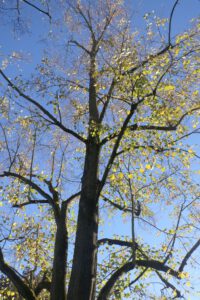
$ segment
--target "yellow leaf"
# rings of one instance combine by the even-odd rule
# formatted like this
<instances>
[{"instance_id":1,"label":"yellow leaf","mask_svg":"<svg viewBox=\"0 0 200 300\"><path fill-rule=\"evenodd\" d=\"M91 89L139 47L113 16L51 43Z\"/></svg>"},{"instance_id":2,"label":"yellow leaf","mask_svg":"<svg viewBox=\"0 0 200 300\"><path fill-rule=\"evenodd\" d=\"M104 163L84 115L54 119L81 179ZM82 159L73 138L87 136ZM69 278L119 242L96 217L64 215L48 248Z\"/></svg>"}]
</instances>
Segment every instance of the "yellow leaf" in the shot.
<instances>
[{"instance_id":1,"label":"yellow leaf","mask_svg":"<svg viewBox=\"0 0 200 300\"><path fill-rule=\"evenodd\" d=\"M118 175L119 179L123 179L124 175L121 171Z\"/></svg>"},{"instance_id":2,"label":"yellow leaf","mask_svg":"<svg viewBox=\"0 0 200 300\"><path fill-rule=\"evenodd\" d=\"M191 285L191 284L188 280L186 283L186 286L190 287Z\"/></svg>"},{"instance_id":3,"label":"yellow leaf","mask_svg":"<svg viewBox=\"0 0 200 300\"><path fill-rule=\"evenodd\" d=\"M131 179L133 178L133 174L128 174L128 178Z\"/></svg>"},{"instance_id":4,"label":"yellow leaf","mask_svg":"<svg viewBox=\"0 0 200 300\"><path fill-rule=\"evenodd\" d=\"M194 91L192 95L195 96L196 96L200 93L199 92L197 89L196 91Z\"/></svg>"},{"instance_id":5,"label":"yellow leaf","mask_svg":"<svg viewBox=\"0 0 200 300\"><path fill-rule=\"evenodd\" d=\"M167 250L167 246L164 246L163 244L162 249L164 252Z\"/></svg>"},{"instance_id":6,"label":"yellow leaf","mask_svg":"<svg viewBox=\"0 0 200 300\"><path fill-rule=\"evenodd\" d=\"M189 276L188 272L183 272L179 273L179 278L184 279L184 278L188 278Z\"/></svg>"},{"instance_id":7,"label":"yellow leaf","mask_svg":"<svg viewBox=\"0 0 200 300\"><path fill-rule=\"evenodd\" d=\"M164 88L165 91L173 91L175 88L175 86L171 85L166 85Z\"/></svg>"},{"instance_id":8,"label":"yellow leaf","mask_svg":"<svg viewBox=\"0 0 200 300\"><path fill-rule=\"evenodd\" d=\"M147 164L146 167L146 169L150 170L151 169L151 165L149 164Z\"/></svg>"},{"instance_id":9,"label":"yellow leaf","mask_svg":"<svg viewBox=\"0 0 200 300\"><path fill-rule=\"evenodd\" d=\"M113 181L116 179L115 175L113 174L110 176L110 180Z\"/></svg>"},{"instance_id":10,"label":"yellow leaf","mask_svg":"<svg viewBox=\"0 0 200 300\"><path fill-rule=\"evenodd\" d=\"M146 171L142 168L139 169L140 173L144 173Z\"/></svg>"}]
</instances>

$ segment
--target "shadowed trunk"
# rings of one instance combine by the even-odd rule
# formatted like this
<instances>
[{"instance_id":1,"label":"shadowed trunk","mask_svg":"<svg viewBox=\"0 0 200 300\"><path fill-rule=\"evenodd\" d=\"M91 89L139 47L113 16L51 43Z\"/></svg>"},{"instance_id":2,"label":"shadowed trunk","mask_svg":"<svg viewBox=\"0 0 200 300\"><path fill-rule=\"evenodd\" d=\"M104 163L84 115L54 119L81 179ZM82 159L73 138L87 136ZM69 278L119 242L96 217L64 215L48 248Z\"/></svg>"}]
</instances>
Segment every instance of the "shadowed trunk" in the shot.
<instances>
[{"instance_id":1,"label":"shadowed trunk","mask_svg":"<svg viewBox=\"0 0 200 300\"><path fill-rule=\"evenodd\" d=\"M100 151L98 127L99 123L99 116L96 99L96 79L95 75L96 67L95 61L96 49L95 51L96 46L94 43L90 59L89 88L89 132L86 147L85 162L82 180L82 187L79 208L75 246L72 269L68 292L67 300L93 300L95 297L96 276L97 260L97 254L98 214L98 175L99 155Z\"/></svg>"},{"instance_id":2,"label":"shadowed trunk","mask_svg":"<svg viewBox=\"0 0 200 300\"><path fill-rule=\"evenodd\" d=\"M65 300L66 298L66 274L67 252L68 243L67 238L66 217L66 206L63 202L61 209L59 217L57 221L57 228L56 235L54 252L53 271L52 275L51 294L51 300Z\"/></svg>"},{"instance_id":3,"label":"shadowed trunk","mask_svg":"<svg viewBox=\"0 0 200 300\"><path fill-rule=\"evenodd\" d=\"M74 255L72 272L69 287L67 300L93 300L95 295L96 275L97 255L97 243L98 221L98 201L97 197L98 183L97 175L98 171L99 149L99 146L93 143L88 143L86 151L86 155L83 178L82 181L82 190L79 205L79 210Z\"/></svg>"}]
</instances>

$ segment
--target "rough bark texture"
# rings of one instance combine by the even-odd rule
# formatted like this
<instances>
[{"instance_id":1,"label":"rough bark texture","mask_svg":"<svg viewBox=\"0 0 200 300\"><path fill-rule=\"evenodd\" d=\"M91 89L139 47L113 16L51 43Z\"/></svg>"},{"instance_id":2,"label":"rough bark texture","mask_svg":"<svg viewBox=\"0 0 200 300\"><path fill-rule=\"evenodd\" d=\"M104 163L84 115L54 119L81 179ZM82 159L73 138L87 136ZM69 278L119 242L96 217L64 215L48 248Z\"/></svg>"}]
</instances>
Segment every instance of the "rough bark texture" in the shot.
<instances>
[{"instance_id":1,"label":"rough bark texture","mask_svg":"<svg viewBox=\"0 0 200 300\"><path fill-rule=\"evenodd\" d=\"M80 199L78 221L76 238L72 272L69 287L67 300L90 300L94 299L96 278L97 247L98 216L98 201L97 197L98 181L97 177L98 169L99 149L98 145L91 144L87 145L86 156L83 179L82 182L82 191Z\"/></svg>"},{"instance_id":2,"label":"rough bark texture","mask_svg":"<svg viewBox=\"0 0 200 300\"><path fill-rule=\"evenodd\" d=\"M56 235L54 252L53 271L52 275L51 292L51 300L65 300L66 298L66 274L67 252L67 247L68 243L67 238L66 217L66 209L65 205L62 205L59 218L58 217L57 224L57 228Z\"/></svg>"}]
</instances>

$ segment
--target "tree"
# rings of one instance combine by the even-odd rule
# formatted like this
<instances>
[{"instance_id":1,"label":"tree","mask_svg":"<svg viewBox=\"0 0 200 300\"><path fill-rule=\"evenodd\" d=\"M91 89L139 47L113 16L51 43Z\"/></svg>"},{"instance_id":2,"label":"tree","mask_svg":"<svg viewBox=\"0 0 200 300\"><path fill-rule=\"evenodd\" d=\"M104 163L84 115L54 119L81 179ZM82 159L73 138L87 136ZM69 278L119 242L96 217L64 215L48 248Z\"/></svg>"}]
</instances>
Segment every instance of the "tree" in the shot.
<instances>
[{"instance_id":1,"label":"tree","mask_svg":"<svg viewBox=\"0 0 200 300\"><path fill-rule=\"evenodd\" d=\"M27 1L16 1L16 14L21 17L31 9L34 16L40 22L40 13L45 22L50 22L51 30L46 41L46 47L41 61L30 78L12 73L8 66L16 59L22 59L21 54L14 50L10 58L4 58L1 70L1 165L2 237L1 241L0 270L14 286L19 295L26 299L76 300L141 298L156 299L149 285L152 279L162 285L162 289L155 290L159 299L180 298L189 286L189 271L196 267L195 254L200 242L197 238L199 187L194 178L194 169L189 163L199 157L195 149L185 143L187 138L199 133L198 120L200 106L199 102L198 79L199 47L198 43L199 23L193 20L193 27L174 37L172 33L173 15L180 1L175 1L168 20L159 18L150 13L145 15L147 27L145 34L133 32L126 6L120 1L99 0L92 3L88 1L71 1L50 2L47 10L42 0L38 7ZM107 224L109 216L116 216L118 222L125 218L131 221L131 234L126 237L118 235L100 238L98 233L103 223ZM161 214L164 207L164 220L155 221L156 213ZM194 262L187 273L185 269L193 255ZM186 282L186 287L177 287L180 281ZM156 237L154 230L161 235ZM7 9L6 4L1 7Z\"/></svg>"}]
</instances>

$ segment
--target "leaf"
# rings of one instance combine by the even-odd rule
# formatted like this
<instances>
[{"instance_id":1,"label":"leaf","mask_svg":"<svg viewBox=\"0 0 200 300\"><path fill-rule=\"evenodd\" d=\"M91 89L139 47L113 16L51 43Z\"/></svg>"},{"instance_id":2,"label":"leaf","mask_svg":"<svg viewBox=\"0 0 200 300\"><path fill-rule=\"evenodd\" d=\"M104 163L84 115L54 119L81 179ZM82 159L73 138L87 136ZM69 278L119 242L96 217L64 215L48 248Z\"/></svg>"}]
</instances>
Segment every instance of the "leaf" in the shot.
<instances>
[{"instance_id":1,"label":"leaf","mask_svg":"<svg viewBox=\"0 0 200 300\"><path fill-rule=\"evenodd\" d=\"M133 178L133 174L128 174L128 178L131 179Z\"/></svg>"},{"instance_id":2,"label":"leaf","mask_svg":"<svg viewBox=\"0 0 200 300\"><path fill-rule=\"evenodd\" d=\"M186 283L187 288L188 287L192 286L191 285L191 284L188 280Z\"/></svg>"},{"instance_id":3,"label":"leaf","mask_svg":"<svg viewBox=\"0 0 200 300\"><path fill-rule=\"evenodd\" d=\"M120 179L123 179L124 177L124 175L121 171L118 175L119 180Z\"/></svg>"},{"instance_id":4,"label":"leaf","mask_svg":"<svg viewBox=\"0 0 200 300\"><path fill-rule=\"evenodd\" d=\"M149 164L148 164L144 167L148 170L149 170L153 167Z\"/></svg>"},{"instance_id":5,"label":"leaf","mask_svg":"<svg viewBox=\"0 0 200 300\"><path fill-rule=\"evenodd\" d=\"M174 91L175 90L175 86L173 85L167 85L164 87L164 91Z\"/></svg>"}]
</instances>

